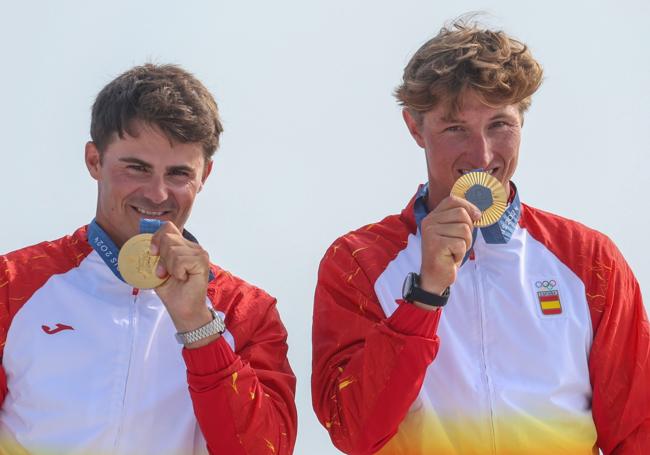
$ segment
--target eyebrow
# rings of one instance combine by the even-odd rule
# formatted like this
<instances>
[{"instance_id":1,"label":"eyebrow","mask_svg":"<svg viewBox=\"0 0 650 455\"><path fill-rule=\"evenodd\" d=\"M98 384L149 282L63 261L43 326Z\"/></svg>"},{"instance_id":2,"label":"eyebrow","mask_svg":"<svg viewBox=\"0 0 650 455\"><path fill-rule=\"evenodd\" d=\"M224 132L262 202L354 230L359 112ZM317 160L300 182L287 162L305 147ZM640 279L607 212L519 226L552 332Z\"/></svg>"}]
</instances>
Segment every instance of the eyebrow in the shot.
<instances>
[{"instance_id":1,"label":"eyebrow","mask_svg":"<svg viewBox=\"0 0 650 455\"><path fill-rule=\"evenodd\" d=\"M119 158L119 161L130 164L134 164L150 169L153 167L151 164L137 158L131 157L125 157L123 158ZM167 172L176 172L181 171L193 174L195 172L193 168L189 166L185 165L175 165L173 166L168 166L166 169Z\"/></svg>"},{"instance_id":2,"label":"eyebrow","mask_svg":"<svg viewBox=\"0 0 650 455\"><path fill-rule=\"evenodd\" d=\"M465 121L455 117L449 113L444 115L439 119L446 123L457 123L462 124L466 123ZM503 112L499 112L490 118L489 121L494 121L503 118L510 118L514 117L511 114Z\"/></svg>"}]
</instances>

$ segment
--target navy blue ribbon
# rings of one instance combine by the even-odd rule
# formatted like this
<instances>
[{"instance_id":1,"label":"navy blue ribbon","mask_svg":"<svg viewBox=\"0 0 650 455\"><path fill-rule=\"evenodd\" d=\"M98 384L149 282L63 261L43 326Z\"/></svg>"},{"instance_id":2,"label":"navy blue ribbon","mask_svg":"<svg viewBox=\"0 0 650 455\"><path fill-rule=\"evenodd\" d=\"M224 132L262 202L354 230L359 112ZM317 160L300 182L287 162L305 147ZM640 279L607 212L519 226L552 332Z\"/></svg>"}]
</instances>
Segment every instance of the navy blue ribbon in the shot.
<instances>
[{"instance_id":1,"label":"navy blue ribbon","mask_svg":"<svg viewBox=\"0 0 650 455\"><path fill-rule=\"evenodd\" d=\"M98 224L94 218L89 225L87 233L89 243L119 280L125 282L118 269L118 263L119 249L104 230ZM140 224L140 233L149 233L154 234L164 223L164 221L153 219L141 219ZM197 240L188 230L183 230L182 234L184 238L198 244ZM212 281L215 277L211 269L209 272L209 281Z\"/></svg>"},{"instance_id":2,"label":"navy blue ribbon","mask_svg":"<svg viewBox=\"0 0 650 455\"><path fill-rule=\"evenodd\" d=\"M118 269L118 261L119 249L104 230L98 225L94 218L88 226L87 234L89 243L115 275L118 278L122 281L126 281L122 277Z\"/></svg>"},{"instance_id":3,"label":"navy blue ribbon","mask_svg":"<svg viewBox=\"0 0 650 455\"><path fill-rule=\"evenodd\" d=\"M512 201L507 207L504 213L498 221L498 222L490 226L481 228L481 232L486 243L491 244L506 244L511 238L518 223L521 213L521 205L518 193L515 187L515 195Z\"/></svg>"}]
</instances>

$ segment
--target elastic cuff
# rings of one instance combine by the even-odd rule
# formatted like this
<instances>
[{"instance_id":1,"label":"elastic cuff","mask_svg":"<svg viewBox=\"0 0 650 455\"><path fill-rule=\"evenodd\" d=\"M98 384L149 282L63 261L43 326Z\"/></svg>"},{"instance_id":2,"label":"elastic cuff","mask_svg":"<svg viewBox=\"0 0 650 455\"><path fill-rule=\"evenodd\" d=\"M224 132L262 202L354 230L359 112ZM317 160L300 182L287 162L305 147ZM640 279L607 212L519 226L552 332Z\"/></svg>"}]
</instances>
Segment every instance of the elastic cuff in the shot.
<instances>
[{"instance_id":1,"label":"elastic cuff","mask_svg":"<svg viewBox=\"0 0 650 455\"><path fill-rule=\"evenodd\" d=\"M438 309L430 311L420 308L408 302L402 301L396 310L390 317L385 320L385 323L388 327L396 332L406 335L418 336L431 339L435 337L442 310Z\"/></svg>"},{"instance_id":2,"label":"elastic cuff","mask_svg":"<svg viewBox=\"0 0 650 455\"><path fill-rule=\"evenodd\" d=\"M194 349L182 348L182 354L185 361L188 372L193 375L208 375L216 373L229 367L237 360L237 356L232 350L226 341L222 336L205 346Z\"/></svg>"}]
</instances>

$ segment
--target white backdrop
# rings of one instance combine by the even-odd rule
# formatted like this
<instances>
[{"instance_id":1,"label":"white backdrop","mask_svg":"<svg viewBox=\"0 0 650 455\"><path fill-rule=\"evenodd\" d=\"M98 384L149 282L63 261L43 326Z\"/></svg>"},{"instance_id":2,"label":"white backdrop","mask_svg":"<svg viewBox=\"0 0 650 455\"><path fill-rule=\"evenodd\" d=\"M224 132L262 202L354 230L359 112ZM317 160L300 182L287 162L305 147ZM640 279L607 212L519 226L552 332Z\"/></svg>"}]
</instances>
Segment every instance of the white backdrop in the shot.
<instances>
[{"instance_id":1,"label":"white backdrop","mask_svg":"<svg viewBox=\"0 0 650 455\"><path fill-rule=\"evenodd\" d=\"M396 2L366 0L290 1L115 1L0 2L0 48L2 52L0 127L3 141L1 156L2 231L0 253L61 236L88 222L94 215L95 187L83 164L83 145L88 139L90 107L97 92L118 73L145 61L178 63L198 76L216 96L226 128L212 175L198 199L188 228L199 238L215 262L278 296L280 312L289 332L290 360L298 378L299 437L295 454L336 454L327 435L312 414L309 388L312 299L318 263L327 246L340 234L401 210L426 175L423 154L409 136L391 94L410 55L446 21L467 11L484 10L491 14L484 21L500 26L527 43L545 68L545 80L526 118L519 168L515 176L524 202L572 218L607 233L618 245L637 275L648 304L650 279L647 242L650 150L650 77L648 24L650 5L646 0L529 2L509 0L443 2L408 0Z\"/></svg>"}]
</instances>

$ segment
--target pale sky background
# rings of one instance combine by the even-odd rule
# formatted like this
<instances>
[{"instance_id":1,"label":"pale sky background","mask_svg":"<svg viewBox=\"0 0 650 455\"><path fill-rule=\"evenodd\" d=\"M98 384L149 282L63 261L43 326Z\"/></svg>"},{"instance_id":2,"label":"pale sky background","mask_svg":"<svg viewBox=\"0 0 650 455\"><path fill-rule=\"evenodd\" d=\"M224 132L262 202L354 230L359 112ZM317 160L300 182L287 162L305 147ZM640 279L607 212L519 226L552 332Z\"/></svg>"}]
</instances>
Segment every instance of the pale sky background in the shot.
<instances>
[{"instance_id":1,"label":"pale sky background","mask_svg":"<svg viewBox=\"0 0 650 455\"><path fill-rule=\"evenodd\" d=\"M277 297L279 310L289 333L290 359L298 380L299 435L295 454L337 454L311 410L310 382L312 301L318 264L328 245L341 234L401 210L426 176L424 157L403 125L400 110L391 95L411 54L446 21L468 11L483 10L490 14L483 21L497 25L528 44L545 69L545 80L526 117L519 167L514 179L525 203L578 220L609 235L622 251L639 279L647 307L650 300L650 262L648 258L650 142L650 4L647 0L530 2L526 1L340 1L103 1L12 2L0 0L0 30L2 106L0 120L3 143L1 158L2 229L0 253L65 235L93 219L97 190L83 163L83 146L89 138L90 107L98 90L121 72L145 61L178 63L195 74L216 96L226 128L214 169L187 225L210 253L212 260Z\"/></svg>"}]
</instances>

